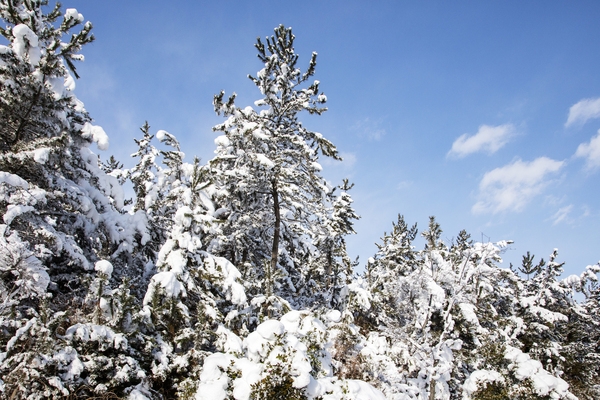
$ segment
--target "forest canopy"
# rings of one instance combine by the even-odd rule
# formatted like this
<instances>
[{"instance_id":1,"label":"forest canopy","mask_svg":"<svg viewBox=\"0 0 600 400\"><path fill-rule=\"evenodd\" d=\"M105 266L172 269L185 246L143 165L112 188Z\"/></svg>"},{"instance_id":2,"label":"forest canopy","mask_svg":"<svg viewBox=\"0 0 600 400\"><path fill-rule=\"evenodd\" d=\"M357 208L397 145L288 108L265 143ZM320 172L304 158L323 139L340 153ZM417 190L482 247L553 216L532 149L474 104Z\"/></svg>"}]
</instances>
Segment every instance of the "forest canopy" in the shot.
<instances>
[{"instance_id":1,"label":"forest canopy","mask_svg":"<svg viewBox=\"0 0 600 400\"><path fill-rule=\"evenodd\" d=\"M82 48L93 41L92 26L77 10L39 0L0 0L1 33L7 42L0 50L0 398L260 399L592 399L600 397L600 288L596 280L600 265L589 265L581 274L564 277L556 249L545 260L526 253L520 265L502 268L500 262L509 241L479 243L463 230L449 244L442 239L442 229L433 216L422 233L400 214L381 238L363 273L354 271L359 261L349 258L346 239L357 220L348 179L333 185L322 176L323 159L341 159L337 149L324 135L304 127L301 117L326 113L327 97L316 79L317 53L304 61L294 50L295 35L281 24L264 40L256 40L260 70L249 77L258 90L254 105L236 105L236 95L215 94L213 107L225 120L215 127L215 156L203 164L198 158L187 159L176 136L164 130L153 130L147 121L133 137L138 148L130 160L102 159L92 149L108 150L108 135L94 121L74 92L77 62L83 61ZM412 244L419 234L426 242L421 250ZM131 187L133 197L128 199L124 187Z\"/></svg>"}]
</instances>

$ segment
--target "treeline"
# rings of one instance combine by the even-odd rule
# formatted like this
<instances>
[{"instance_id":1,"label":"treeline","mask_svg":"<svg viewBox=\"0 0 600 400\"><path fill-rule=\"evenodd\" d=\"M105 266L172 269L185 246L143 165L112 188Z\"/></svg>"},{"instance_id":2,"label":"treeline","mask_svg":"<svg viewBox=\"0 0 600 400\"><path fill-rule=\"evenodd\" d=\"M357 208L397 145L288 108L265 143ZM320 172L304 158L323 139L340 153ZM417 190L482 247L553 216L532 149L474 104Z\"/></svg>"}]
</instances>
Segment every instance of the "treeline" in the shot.
<instances>
[{"instance_id":1,"label":"treeline","mask_svg":"<svg viewBox=\"0 0 600 400\"><path fill-rule=\"evenodd\" d=\"M400 215L359 277L353 272L358 263L348 256L345 238L354 232L355 213L347 179L334 187L322 177L320 158L340 159L336 147L319 133L308 130L299 119L303 112L320 115L327 100L314 77L317 57L314 52L305 70L299 68L292 30L279 25L272 36L255 44L262 67L251 79L261 94L254 106L240 107L222 92L214 97L214 110L226 120L213 128L217 132L215 157L207 162L187 161L175 136L163 130L153 131L147 123L142 126L133 160L101 159L89 149L94 143L104 151L109 138L93 121L73 91L82 47L93 41L92 26L74 9L48 8L46 0L0 0L1 33L9 44L0 48L0 321L0 398L263 399L592 399L600 397L599 265L588 266L581 275L564 278L555 250L546 262L527 253L519 267L499 268L502 252L508 243L474 243L463 230L451 244L441 241L441 228L432 216L424 233L425 248L418 250L411 244L419 232ZM135 197L126 200L123 185L132 185ZM582 292L583 302L574 301L574 292Z\"/></svg>"}]
</instances>

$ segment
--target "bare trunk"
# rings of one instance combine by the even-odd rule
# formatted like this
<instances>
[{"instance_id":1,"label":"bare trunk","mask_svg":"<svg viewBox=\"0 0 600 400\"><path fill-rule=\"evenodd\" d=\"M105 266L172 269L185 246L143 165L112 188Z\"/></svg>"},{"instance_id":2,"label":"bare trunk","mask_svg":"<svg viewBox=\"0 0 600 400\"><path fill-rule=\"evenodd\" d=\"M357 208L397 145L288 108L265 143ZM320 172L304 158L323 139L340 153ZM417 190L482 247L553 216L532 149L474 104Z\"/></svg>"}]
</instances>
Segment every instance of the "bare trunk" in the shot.
<instances>
[{"instance_id":1,"label":"bare trunk","mask_svg":"<svg viewBox=\"0 0 600 400\"><path fill-rule=\"evenodd\" d=\"M280 208L278 194L277 181L275 178L272 181L272 188L273 204L275 219L274 231L273 238L271 260L271 271L273 274L276 270L278 259L278 251L280 236L280 224L281 226Z\"/></svg>"},{"instance_id":2,"label":"bare trunk","mask_svg":"<svg viewBox=\"0 0 600 400\"><path fill-rule=\"evenodd\" d=\"M326 283L327 287L331 287L332 281L333 279L332 274L333 256L332 254L333 250L329 250L327 254L327 258L326 279Z\"/></svg>"},{"instance_id":3,"label":"bare trunk","mask_svg":"<svg viewBox=\"0 0 600 400\"><path fill-rule=\"evenodd\" d=\"M434 356L433 351L431 355L432 357L433 370L431 374L429 387L430 392L429 393L429 400L435 400L435 396L436 382L433 378L433 376L437 362L434 358Z\"/></svg>"},{"instance_id":4,"label":"bare trunk","mask_svg":"<svg viewBox=\"0 0 600 400\"><path fill-rule=\"evenodd\" d=\"M435 383L437 382L432 379L430 382L430 389L429 400L435 400Z\"/></svg>"}]
</instances>

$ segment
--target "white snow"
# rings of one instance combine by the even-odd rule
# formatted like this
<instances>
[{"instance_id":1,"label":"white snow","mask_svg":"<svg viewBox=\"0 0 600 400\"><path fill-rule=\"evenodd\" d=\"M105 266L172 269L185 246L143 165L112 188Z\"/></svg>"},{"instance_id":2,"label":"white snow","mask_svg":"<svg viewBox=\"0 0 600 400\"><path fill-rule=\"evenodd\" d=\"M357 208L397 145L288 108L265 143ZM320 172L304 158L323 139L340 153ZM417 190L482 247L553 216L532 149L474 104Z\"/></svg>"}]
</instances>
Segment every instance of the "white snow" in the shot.
<instances>
[{"instance_id":1,"label":"white snow","mask_svg":"<svg viewBox=\"0 0 600 400\"><path fill-rule=\"evenodd\" d=\"M295 388L302 389L310 400L319 397L331 400L345 398L371 400L378 400L386 398L381 392L366 382L355 380L345 380L330 376L331 372L323 364L320 371L314 370L308 356L308 348L303 338L320 339L324 349L328 349L326 329L322 322L306 311L301 312L294 310L282 316L280 320L270 319L263 322L243 340L221 325L217 330L219 348L225 353L215 353L205 358L195 399L225 399L232 394L234 399L245 400L250 398L252 385L265 378L269 378L271 366L277 365L292 378L292 384ZM330 363L330 358L325 357L320 360L322 364Z\"/></svg>"},{"instance_id":2,"label":"white snow","mask_svg":"<svg viewBox=\"0 0 600 400\"><path fill-rule=\"evenodd\" d=\"M479 326L479 321L475 313L475 307L473 304L467 303L460 303L459 306L460 309L462 314L466 321L474 325Z\"/></svg>"},{"instance_id":3,"label":"white snow","mask_svg":"<svg viewBox=\"0 0 600 400\"><path fill-rule=\"evenodd\" d=\"M358 278L351 283L348 288L354 300L363 310L367 310L371 308L371 293L365 289L365 283L362 278Z\"/></svg>"},{"instance_id":4,"label":"white snow","mask_svg":"<svg viewBox=\"0 0 600 400\"><path fill-rule=\"evenodd\" d=\"M60 390L61 392L64 396L68 396L69 395L69 391L64 387L61 380L57 377L52 377L48 379L48 383L52 386L53 386Z\"/></svg>"},{"instance_id":5,"label":"white snow","mask_svg":"<svg viewBox=\"0 0 600 400\"><path fill-rule=\"evenodd\" d=\"M256 328L256 332L261 335L265 339L271 341L275 339L276 337L281 335L285 332L285 328L283 324L279 321L275 320L267 320L261 324Z\"/></svg>"},{"instance_id":6,"label":"white snow","mask_svg":"<svg viewBox=\"0 0 600 400\"><path fill-rule=\"evenodd\" d=\"M13 49L16 55L23 59L26 55L29 57L29 61L32 65L36 65L39 63L41 56L41 51L38 47L38 37L26 24L19 24L12 28L13 35L15 38L13 42Z\"/></svg>"},{"instance_id":7,"label":"white snow","mask_svg":"<svg viewBox=\"0 0 600 400\"><path fill-rule=\"evenodd\" d=\"M30 212L35 211L35 208L31 206L25 206L21 205L9 204L5 213L3 217L4 224L10 225L13 220L19 216L26 213Z\"/></svg>"},{"instance_id":8,"label":"white snow","mask_svg":"<svg viewBox=\"0 0 600 400\"><path fill-rule=\"evenodd\" d=\"M109 261L105 260L101 260L95 263L95 270L100 273L104 274L110 279L111 276L113 271L113 266Z\"/></svg>"},{"instance_id":9,"label":"white snow","mask_svg":"<svg viewBox=\"0 0 600 400\"><path fill-rule=\"evenodd\" d=\"M176 223L184 227L188 227L191 226L193 213L189 206L181 206L176 212L174 220Z\"/></svg>"},{"instance_id":10,"label":"white snow","mask_svg":"<svg viewBox=\"0 0 600 400\"><path fill-rule=\"evenodd\" d=\"M153 276L150 284L143 301L145 305L150 303L151 301L157 286L162 287L165 291L166 295L170 297L177 297L181 294L185 297L186 292L184 287L182 283L178 280L177 275L170 271L165 271L157 273Z\"/></svg>"},{"instance_id":11,"label":"white snow","mask_svg":"<svg viewBox=\"0 0 600 400\"><path fill-rule=\"evenodd\" d=\"M275 164L269 158L262 154L257 153L255 156L258 162L262 165L269 168L273 168Z\"/></svg>"},{"instance_id":12,"label":"white snow","mask_svg":"<svg viewBox=\"0 0 600 400\"><path fill-rule=\"evenodd\" d=\"M508 346L504 357L510 361L509 369L513 370L516 378L520 380L530 379L536 393L541 396L550 396L554 398L559 398L567 396L569 384L560 378L552 375L543 368L542 364L538 361L533 359L527 354L516 348Z\"/></svg>"},{"instance_id":13,"label":"white snow","mask_svg":"<svg viewBox=\"0 0 600 400\"><path fill-rule=\"evenodd\" d=\"M331 322L339 322L341 318L341 312L337 310L330 310L326 315L326 319Z\"/></svg>"},{"instance_id":14,"label":"white snow","mask_svg":"<svg viewBox=\"0 0 600 400\"><path fill-rule=\"evenodd\" d=\"M6 346L6 351L7 353L11 351L17 341L23 335L37 322L37 318L33 317L23 326L16 330L15 334L8 342Z\"/></svg>"},{"instance_id":15,"label":"white snow","mask_svg":"<svg viewBox=\"0 0 600 400\"><path fill-rule=\"evenodd\" d=\"M152 394L145 388L143 383L140 383L132 390L127 399L130 400L149 400L152 398Z\"/></svg>"},{"instance_id":16,"label":"white snow","mask_svg":"<svg viewBox=\"0 0 600 400\"><path fill-rule=\"evenodd\" d=\"M163 130L158 130L155 136L156 136L157 139L162 142L163 141L164 141L166 136L170 136L170 135L167 131Z\"/></svg>"},{"instance_id":17,"label":"white snow","mask_svg":"<svg viewBox=\"0 0 600 400\"><path fill-rule=\"evenodd\" d=\"M219 325L216 332L220 339L219 338L218 344L221 350L226 353L237 354L241 354L243 351L243 341L237 335L226 328L223 325Z\"/></svg>"},{"instance_id":18,"label":"white snow","mask_svg":"<svg viewBox=\"0 0 600 400\"><path fill-rule=\"evenodd\" d=\"M2 171L0 171L0 184L4 183L15 187L19 187L27 190L29 187L29 183L17 175Z\"/></svg>"},{"instance_id":19,"label":"white snow","mask_svg":"<svg viewBox=\"0 0 600 400\"><path fill-rule=\"evenodd\" d=\"M100 150L107 150L109 146L109 140L107 135L102 127L93 125L88 122L86 122L81 131L82 137L90 139L95 142Z\"/></svg>"},{"instance_id":20,"label":"white snow","mask_svg":"<svg viewBox=\"0 0 600 400\"><path fill-rule=\"evenodd\" d=\"M214 141L215 145L224 147L228 147L230 145L230 141L227 137L226 135L221 135L214 139Z\"/></svg>"},{"instance_id":21,"label":"white snow","mask_svg":"<svg viewBox=\"0 0 600 400\"><path fill-rule=\"evenodd\" d=\"M51 149L49 148L39 148L35 150L34 151L34 159L37 163L44 164L48 161L49 156Z\"/></svg>"},{"instance_id":22,"label":"white snow","mask_svg":"<svg viewBox=\"0 0 600 400\"><path fill-rule=\"evenodd\" d=\"M89 324L83 324L79 323L67 328L64 338L71 340L77 338L85 342L91 341L108 343L112 347L116 349L123 349L127 348L127 340L121 333L116 333L110 328L104 325Z\"/></svg>"},{"instance_id":23,"label":"white snow","mask_svg":"<svg viewBox=\"0 0 600 400\"><path fill-rule=\"evenodd\" d=\"M471 374L465 381L463 385L463 399L467 400L471 398L471 395L481 388L485 387L485 384L495 382L502 383L504 382L504 378L501 374L496 371L488 370L482 369L484 370L477 370L471 373Z\"/></svg>"},{"instance_id":24,"label":"white snow","mask_svg":"<svg viewBox=\"0 0 600 400\"><path fill-rule=\"evenodd\" d=\"M74 19L80 23L82 23L84 19L83 15L80 13L74 8L70 8L66 9L64 17L67 19L73 18Z\"/></svg>"},{"instance_id":25,"label":"white snow","mask_svg":"<svg viewBox=\"0 0 600 400\"><path fill-rule=\"evenodd\" d=\"M198 387L195 398L197 400L224 400L227 396L227 387L229 383L229 379L226 373L225 373L235 359L229 355L221 353L214 353L207 357L204 361L203 369L200 378L201 383Z\"/></svg>"}]
</instances>

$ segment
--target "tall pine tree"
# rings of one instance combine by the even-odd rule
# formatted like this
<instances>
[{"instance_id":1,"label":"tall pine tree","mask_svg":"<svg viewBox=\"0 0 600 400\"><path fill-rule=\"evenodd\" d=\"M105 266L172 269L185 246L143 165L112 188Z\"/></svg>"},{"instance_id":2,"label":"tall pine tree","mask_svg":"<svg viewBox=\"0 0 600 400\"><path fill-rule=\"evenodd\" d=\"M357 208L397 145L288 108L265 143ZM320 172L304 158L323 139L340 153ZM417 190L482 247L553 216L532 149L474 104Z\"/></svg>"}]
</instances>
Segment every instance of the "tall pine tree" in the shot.
<instances>
[{"instance_id":1,"label":"tall pine tree","mask_svg":"<svg viewBox=\"0 0 600 400\"><path fill-rule=\"evenodd\" d=\"M242 109L234 105L235 94L225 101L223 91L214 98L215 111L228 117L227 121L213 129L224 134L217 139L217 155L210 163L220 193L216 198L227 214L214 250L240 265L248 280L266 284L250 286L250 294L271 293L297 306L315 303L315 293L323 288L326 271L313 261L319 256L319 250L314 243L317 236L327 234L325 224L319 223L328 219L327 198L330 189L320 174L319 155L340 159L336 148L320 134L306 129L298 117L303 111L319 115L325 111L326 96L319 92L319 81L308 81L314 75L317 55L313 53L307 70L303 73L297 66L298 56L294 50L294 36L290 28L279 26L265 44L258 38L256 45L259 58L265 67L254 77L249 77L263 95L255 104L259 110L248 107Z\"/></svg>"}]
</instances>

